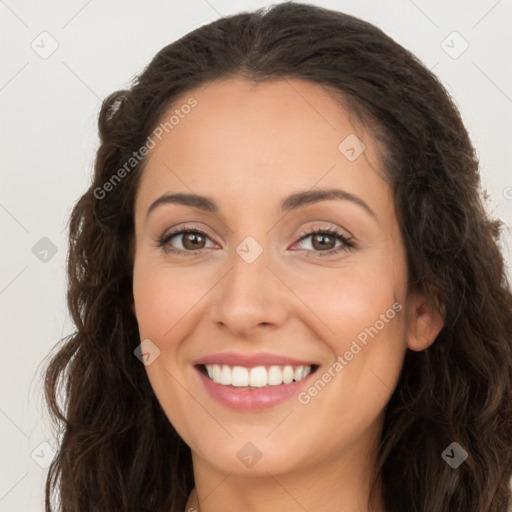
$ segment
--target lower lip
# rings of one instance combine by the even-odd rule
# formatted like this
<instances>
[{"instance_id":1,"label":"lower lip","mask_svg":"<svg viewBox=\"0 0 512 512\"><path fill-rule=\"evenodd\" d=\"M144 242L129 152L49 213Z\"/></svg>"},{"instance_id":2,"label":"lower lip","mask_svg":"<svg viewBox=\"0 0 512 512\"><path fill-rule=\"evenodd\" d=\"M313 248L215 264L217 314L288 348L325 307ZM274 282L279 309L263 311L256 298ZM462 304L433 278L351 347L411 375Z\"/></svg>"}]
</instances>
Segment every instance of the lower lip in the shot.
<instances>
[{"instance_id":1,"label":"lower lip","mask_svg":"<svg viewBox=\"0 0 512 512\"><path fill-rule=\"evenodd\" d=\"M231 386L227 386L216 383L206 376L197 367L195 368L201 379L206 389L213 398L221 404L233 410L244 412L254 412L267 410L284 402L294 396L297 396L305 386L305 384L315 372L313 372L303 379L288 384L284 384L262 388L248 389L243 389Z\"/></svg>"}]
</instances>

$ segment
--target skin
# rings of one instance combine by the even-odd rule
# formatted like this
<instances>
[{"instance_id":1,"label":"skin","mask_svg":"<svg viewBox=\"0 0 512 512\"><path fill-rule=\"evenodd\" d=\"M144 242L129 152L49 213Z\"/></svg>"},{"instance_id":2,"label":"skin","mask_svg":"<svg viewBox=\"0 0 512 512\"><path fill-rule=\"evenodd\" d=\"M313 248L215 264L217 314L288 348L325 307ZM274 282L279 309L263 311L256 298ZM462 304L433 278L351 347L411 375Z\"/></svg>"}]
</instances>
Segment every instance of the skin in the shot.
<instances>
[{"instance_id":1,"label":"skin","mask_svg":"<svg viewBox=\"0 0 512 512\"><path fill-rule=\"evenodd\" d=\"M150 338L161 353L146 369L151 385L169 420L192 450L196 488L202 512L232 511L367 511L366 500L385 408L398 380L406 350L424 350L435 340L443 321L422 294L408 289L406 257L390 187L383 179L375 140L352 123L349 113L320 86L301 80L280 80L257 85L239 78L213 82L208 87L188 92L169 109L170 113L193 95L199 104L152 149L136 195L135 214L134 310L142 339ZM191 362L207 354L230 351L245 353L271 352L320 363L318 378L349 349L353 340L397 302L403 307L307 405L294 398L265 412L247 413L231 411L213 400L203 387ZM374 211L376 219L357 203L336 199L309 204L283 215L277 208L283 198L294 192L338 187L362 199ZM162 235L185 224L205 231L209 238L199 241L200 255L168 254L156 243ZM147 209L158 197L167 192L195 193L210 197L220 205L219 213L204 212L185 205L168 204L158 207L146 218ZM341 245L336 239L328 239L325 249L314 243L314 235L300 241L303 232L336 227L355 244L353 249L322 257L317 254ZM356 133L367 149L352 162L337 147L348 135ZM264 252L249 264L235 250L247 236L253 236ZM254 444L263 456L251 469L242 464L236 454L248 441ZM186 235L178 235L167 245L191 251ZM200 509L193 492L186 507Z\"/></svg>"}]
</instances>

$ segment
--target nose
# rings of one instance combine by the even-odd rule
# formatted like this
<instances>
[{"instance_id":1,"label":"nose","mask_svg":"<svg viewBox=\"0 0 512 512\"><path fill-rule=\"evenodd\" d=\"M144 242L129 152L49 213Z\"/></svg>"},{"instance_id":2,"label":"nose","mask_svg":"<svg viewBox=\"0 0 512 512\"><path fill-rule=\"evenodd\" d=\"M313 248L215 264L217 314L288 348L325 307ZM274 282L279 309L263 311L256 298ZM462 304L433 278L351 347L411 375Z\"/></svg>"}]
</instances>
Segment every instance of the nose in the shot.
<instances>
[{"instance_id":1,"label":"nose","mask_svg":"<svg viewBox=\"0 0 512 512\"><path fill-rule=\"evenodd\" d=\"M271 266L269 252L264 250L255 260L249 263L236 252L231 260L232 264L231 269L218 285L212 304L212 317L217 326L225 330L238 339L251 339L257 337L260 330L277 328L285 323L288 315L291 302L290 292L279 278L277 273Z\"/></svg>"}]
</instances>

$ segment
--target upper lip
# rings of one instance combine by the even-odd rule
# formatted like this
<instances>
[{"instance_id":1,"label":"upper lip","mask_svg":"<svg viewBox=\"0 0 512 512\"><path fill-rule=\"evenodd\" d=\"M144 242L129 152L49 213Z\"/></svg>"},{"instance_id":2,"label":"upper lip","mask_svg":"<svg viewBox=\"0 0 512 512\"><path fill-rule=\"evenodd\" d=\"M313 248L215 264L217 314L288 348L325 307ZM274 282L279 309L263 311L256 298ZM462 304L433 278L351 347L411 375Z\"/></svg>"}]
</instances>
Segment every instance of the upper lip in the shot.
<instances>
[{"instance_id":1,"label":"upper lip","mask_svg":"<svg viewBox=\"0 0 512 512\"><path fill-rule=\"evenodd\" d=\"M242 366L251 368L257 366L270 366L275 365L284 366L288 365L293 366L301 366L312 365L316 364L310 361L301 360L282 355L261 352L257 353L246 354L230 352L210 354L193 361L194 365L201 365L221 364L229 366Z\"/></svg>"}]
</instances>

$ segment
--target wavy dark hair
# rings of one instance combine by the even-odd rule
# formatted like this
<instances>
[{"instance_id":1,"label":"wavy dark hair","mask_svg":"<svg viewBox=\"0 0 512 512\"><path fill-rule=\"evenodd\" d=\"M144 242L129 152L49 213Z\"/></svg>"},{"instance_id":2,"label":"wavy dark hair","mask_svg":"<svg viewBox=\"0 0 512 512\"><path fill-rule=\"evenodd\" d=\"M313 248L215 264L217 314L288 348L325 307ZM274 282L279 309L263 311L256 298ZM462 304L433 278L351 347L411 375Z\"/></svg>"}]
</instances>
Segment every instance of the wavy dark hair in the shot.
<instances>
[{"instance_id":1,"label":"wavy dark hair","mask_svg":"<svg viewBox=\"0 0 512 512\"><path fill-rule=\"evenodd\" d=\"M372 491L380 475L385 506L391 512L503 512L510 509L512 464L512 297L499 242L503 222L490 218L485 209L486 194L481 187L478 159L456 105L438 79L416 57L370 23L334 10L290 2L251 12L224 17L191 32L159 51L129 88L112 93L103 102L99 116L100 142L91 185L75 205L69 222L68 306L77 330L54 347L44 371L44 391L52 421L59 434L59 449L46 477L46 512L54 511L54 494L59 496L59 509L65 512L122 511L182 512L194 483L190 449L175 431L155 397L143 365L133 354L140 342L137 322L131 310L134 244L134 198L146 159L142 159L103 199L97 192L144 143L171 106L186 93L218 79L237 77L253 81L300 79L331 89L383 146L381 159L394 199L406 251L410 284L427 293L444 317L444 326L434 343L422 352L407 351L400 378L387 406ZM440 455L455 440L470 454L463 464L453 470Z\"/></svg>"}]
</instances>

